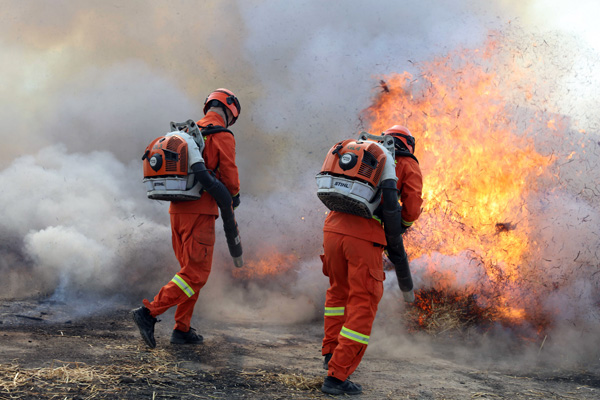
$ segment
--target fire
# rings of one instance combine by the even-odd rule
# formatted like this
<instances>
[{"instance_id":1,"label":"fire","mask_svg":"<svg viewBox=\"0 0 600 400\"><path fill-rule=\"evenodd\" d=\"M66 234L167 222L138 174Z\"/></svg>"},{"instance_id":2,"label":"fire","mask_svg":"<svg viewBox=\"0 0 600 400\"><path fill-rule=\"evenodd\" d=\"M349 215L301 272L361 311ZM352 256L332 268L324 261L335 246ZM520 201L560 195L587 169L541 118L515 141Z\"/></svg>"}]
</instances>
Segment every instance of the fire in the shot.
<instances>
[{"instance_id":1,"label":"fire","mask_svg":"<svg viewBox=\"0 0 600 400\"><path fill-rule=\"evenodd\" d=\"M440 298L439 290L447 290L449 294L458 280L457 273L446 276L438 270L435 254L458 257L465 260L458 269L483 268L484 274L478 281L467 284L463 300L477 298L477 304L485 304L486 317L511 324L531 317L531 306L523 296L522 285L532 278L534 268L529 265L528 258L536 246L530 238L528 196L535 191L538 178L548 174L552 159L536 151L532 139L534 126L517 113L516 101L520 98L525 104L532 90L527 87L527 75L518 66L503 59L497 43L490 40L485 50L462 50L419 65L418 76L405 72L383 77L387 91L379 90L373 105L364 111L363 120L370 124L369 131L377 134L397 123L408 127L416 138L416 154L424 175L423 214L406 241L407 251L411 260L420 259L428 262L424 273L435 285L438 291L421 293L421 309ZM544 129L556 129L555 120L547 120ZM545 117L531 112L538 120Z\"/></svg>"},{"instance_id":2,"label":"fire","mask_svg":"<svg viewBox=\"0 0 600 400\"><path fill-rule=\"evenodd\" d=\"M233 270L232 275L237 279L251 279L256 280L271 279L282 274L291 269L298 258L293 254L286 254L278 252L274 249L271 249L263 252L264 256L263 256L245 261L245 264L243 268Z\"/></svg>"}]
</instances>

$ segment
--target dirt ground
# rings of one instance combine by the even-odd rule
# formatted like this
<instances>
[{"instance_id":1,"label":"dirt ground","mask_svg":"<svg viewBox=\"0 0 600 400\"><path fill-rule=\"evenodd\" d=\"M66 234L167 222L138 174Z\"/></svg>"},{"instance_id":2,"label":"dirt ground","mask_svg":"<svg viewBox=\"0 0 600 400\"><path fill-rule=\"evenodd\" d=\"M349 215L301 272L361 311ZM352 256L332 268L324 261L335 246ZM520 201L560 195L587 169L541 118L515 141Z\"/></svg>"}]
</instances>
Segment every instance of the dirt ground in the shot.
<instances>
[{"instance_id":1,"label":"dirt ground","mask_svg":"<svg viewBox=\"0 0 600 400\"><path fill-rule=\"evenodd\" d=\"M126 307L119 307L103 315L70 317L65 305L46 301L29 300L25 301L0 301L0 399L306 399L336 397L323 394L319 389L325 374L320 353L322 326L319 321L298 325L259 324L248 321L237 323L201 320L198 329L204 336L204 345L170 345L169 338L173 323L171 315L163 315L156 331L157 348L152 350L144 345ZM596 364L583 369L566 369L546 368L517 373L503 366L482 368L471 362L458 362L442 351L421 357L399 356L394 352L368 351L351 380L363 384L364 394L354 397L362 399L596 399L600 398L600 366ZM440 349L449 347L446 338L432 340Z\"/></svg>"}]
</instances>

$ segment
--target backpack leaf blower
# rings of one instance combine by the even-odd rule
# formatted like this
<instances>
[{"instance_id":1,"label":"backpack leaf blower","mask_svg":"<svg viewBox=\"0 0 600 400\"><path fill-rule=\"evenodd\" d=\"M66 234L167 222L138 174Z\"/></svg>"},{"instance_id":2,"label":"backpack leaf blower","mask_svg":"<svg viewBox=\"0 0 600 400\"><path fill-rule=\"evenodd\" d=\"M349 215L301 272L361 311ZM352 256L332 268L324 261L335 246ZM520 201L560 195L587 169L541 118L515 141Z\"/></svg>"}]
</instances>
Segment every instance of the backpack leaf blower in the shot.
<instances>
[{"instance_id":1,"label":"backpack leaf blower","mask_svg":"<svg viewBox=\"0 0 600 400\"><path fill-rule=\"evenodd\" d=\"M148 145L142 158L144 176L143 181L146 186L148 198L157 200L172 201L185 201L198 200L205 191L215 199L220 210L229 251L237 268L243 266L241 238L233 209L232 196L222 182L217 179L212 172L206 168L202 153L204 146L204 139L196 123L191 119L182 123L171 122L171 132L155 139Z\"/></svg>"}]
</instances>

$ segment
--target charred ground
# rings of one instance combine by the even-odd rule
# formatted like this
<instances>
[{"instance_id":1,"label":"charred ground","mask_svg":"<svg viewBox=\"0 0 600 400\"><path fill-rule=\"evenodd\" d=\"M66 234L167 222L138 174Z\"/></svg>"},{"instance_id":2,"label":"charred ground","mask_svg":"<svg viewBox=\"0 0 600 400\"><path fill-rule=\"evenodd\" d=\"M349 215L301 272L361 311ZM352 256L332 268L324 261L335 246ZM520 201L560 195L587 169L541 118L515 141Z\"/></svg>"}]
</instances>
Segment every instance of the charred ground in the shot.
<instances>
[{"instance_id":1,"label":"charred ground","mask_svg":"<svg viewBox=\"0 0 600 400\"><path fill-rule=\"evenodd\" d=\"M319 390L324 375L319 351L322 329L320 321L298 325L259 324L255 321L230 322L200 321L195 325L206 339L202 346L175 346L168 343L173 318L167 314L157 326L157 349L149 350L142 342L126 307L117 307L105 313L70 318L63 304L36 300L0 302L0 399L252 399L326 398ZM586 368L562 369L550 366L526 370L516 365L512 369L499 365L493 368L455 361L448 350L451 342L447 336L432 339L440 350L436 356L410 357L387 356L380 351L368 352L352 379L364 385L363 399L470 399L597 399L600 391L599 363Z\"/></svg>"}]
</instances>

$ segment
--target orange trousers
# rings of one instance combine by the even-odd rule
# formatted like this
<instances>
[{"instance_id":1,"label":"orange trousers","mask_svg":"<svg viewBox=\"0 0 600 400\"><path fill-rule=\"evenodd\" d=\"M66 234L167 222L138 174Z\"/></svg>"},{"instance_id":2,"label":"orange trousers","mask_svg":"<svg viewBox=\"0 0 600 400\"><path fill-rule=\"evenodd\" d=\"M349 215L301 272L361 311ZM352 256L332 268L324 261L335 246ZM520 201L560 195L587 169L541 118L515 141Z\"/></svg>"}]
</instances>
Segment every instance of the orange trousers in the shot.
<instances>
[{"instance_id":1,"label":"orange trousers","mask_svg":"<svg viewBox=\"0 0 600 400\"><path fill-rule=\"evenodd\" d=\"M322 355L333 353L329 366L328 374L343 381L352 374L359 364L366 349L379 302L383 294L383 281L385 277L382 260L383 247L372 242L342 234L324 231L323 273L329 277L330 286L326 293L324 324L324 337L322 345Z\"/></svg>"},{"instance_id":2,"label":"orange trousers","mask_svg":"<svg viewBox=\"0 0 600 400\"><path fill-rule=\"evenodd\" d=\"M193 312L200 290L207 282L211 269L215 237L215 222L216 216L200 214L171 214L172 242L175 255L180 265L180 270L169 283L163 286L151 303L144 298L143 303L150 311L150 313L154 318L174 306L178 306L175 313L175 328L185 332L189 331Z\"/></svg>"}]
</instances>

